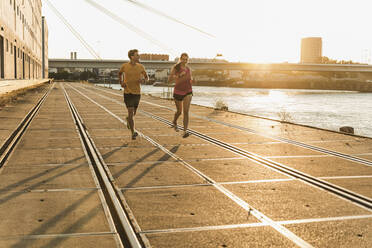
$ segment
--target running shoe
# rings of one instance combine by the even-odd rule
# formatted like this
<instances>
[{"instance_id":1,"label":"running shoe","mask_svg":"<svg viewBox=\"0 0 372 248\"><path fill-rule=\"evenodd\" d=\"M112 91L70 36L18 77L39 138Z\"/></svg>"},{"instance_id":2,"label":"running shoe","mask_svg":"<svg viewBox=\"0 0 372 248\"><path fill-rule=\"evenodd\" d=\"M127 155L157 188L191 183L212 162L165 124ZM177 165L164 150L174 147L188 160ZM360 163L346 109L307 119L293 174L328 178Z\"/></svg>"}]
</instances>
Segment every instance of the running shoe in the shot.
<instances>
[{"instance_id":1,"label":"running shoe","mask_svg":"<svg viewBox=\"0 0 372 248\"><path fill-rule=\"evenodd\" d=\"M189 134L191 133L185 132L182 137L185 138L189 137L191 135Z\"/></svg>"},{"instance_id":2,"label":"running shoe","mask_svg":"<svg viewBox=\"0 0 372 248\"><path fill-rule=\"evenodd\" d=\"M137 131L136 133L135 131L132 135L132 140L136 140L136 138L138 135Z\"/></svg>"},{"instance_id":3,"label":"running shoe","mask_svg":"<svg viewBox=\"0 0 372 248\"><path fill-rule=\"evenodd\" d=\"M179 131L178 127L176 123L173 123L172 128L174 128L174 129L177 133Z\"/></svg>"}]
</instances>

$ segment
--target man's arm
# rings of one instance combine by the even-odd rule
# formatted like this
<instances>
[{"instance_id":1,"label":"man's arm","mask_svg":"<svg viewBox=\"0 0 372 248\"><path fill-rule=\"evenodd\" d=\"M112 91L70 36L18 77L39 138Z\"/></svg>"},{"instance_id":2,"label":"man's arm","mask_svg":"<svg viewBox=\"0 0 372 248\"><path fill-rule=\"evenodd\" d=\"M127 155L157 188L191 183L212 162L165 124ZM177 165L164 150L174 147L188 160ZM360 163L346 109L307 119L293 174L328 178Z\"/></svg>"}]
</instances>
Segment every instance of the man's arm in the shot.
<instances>
[{"instance_id":1,"label":"man's arm","mask_svg":"<svg viewBox=\"0 0 372 248\"><path fill-rule=\"evenodd\" d=\"M125 74L121 71L119 71L119 81L120 85L124 88L126 87L126 83L125 85L124 80Z\"/></svg>"}]
</instances>

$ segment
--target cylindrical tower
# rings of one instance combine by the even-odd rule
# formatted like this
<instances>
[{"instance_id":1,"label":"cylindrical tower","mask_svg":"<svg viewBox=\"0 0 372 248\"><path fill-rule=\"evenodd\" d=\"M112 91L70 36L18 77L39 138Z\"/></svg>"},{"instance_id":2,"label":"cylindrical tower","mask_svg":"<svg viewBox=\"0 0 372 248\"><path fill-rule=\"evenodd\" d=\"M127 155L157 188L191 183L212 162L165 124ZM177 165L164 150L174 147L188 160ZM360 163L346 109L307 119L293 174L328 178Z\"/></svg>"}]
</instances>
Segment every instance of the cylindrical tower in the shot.
<instances>
[{"instance_id":1,"label":"cylindrical tower","mask_svg":"<svg viewBox=\"0 0 372 248\"><path fill-rule=\"evenodd\" d=\"M308 38L303 38L301 41L301 63L321 63L322 59L322 38L320 37L306 37Z\"/></svg>"}]
</instances>

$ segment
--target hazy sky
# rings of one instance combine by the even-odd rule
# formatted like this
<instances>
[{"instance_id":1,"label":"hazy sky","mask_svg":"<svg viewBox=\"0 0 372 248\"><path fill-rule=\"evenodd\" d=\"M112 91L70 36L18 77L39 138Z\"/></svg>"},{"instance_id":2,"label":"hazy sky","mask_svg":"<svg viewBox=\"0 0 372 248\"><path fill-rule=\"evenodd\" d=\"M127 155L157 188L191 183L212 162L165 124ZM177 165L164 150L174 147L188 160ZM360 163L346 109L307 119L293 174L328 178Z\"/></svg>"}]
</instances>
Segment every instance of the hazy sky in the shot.
<instances>
[{"instance_id":1,"label":"hazy sky","mask_svg":"<svg viewBox=\"0 0 372 248\"><path fill-rule=\"evenodd\" d=\"M91 0L103 6L122 18L126 22L132 24L164 45L160 47L112 19L89 4L84 0L49 0L94 49L103 59L127 59L127 50L134 48L139 49L140 53L165 53L171 55L171 59L183 52L187 52L190 57L215 57L217 53L221 53L225 59L232 61L259 62L298 62L300 57L300 38L314 36L323 38L323 55L334 59L364 62L372 50L372 34L371 29L372 15L372 1L368 0L227 0L190 0L186 1L172 0L138 0L138 2L148 5L171 16L214 35L215 39L136 6L125 0ZM43 0L43 14L46 18L49 29L49 58L69 58L70 51L77 51L78 58L94 58L57 17Z\"/></svg>"}]
</instances>

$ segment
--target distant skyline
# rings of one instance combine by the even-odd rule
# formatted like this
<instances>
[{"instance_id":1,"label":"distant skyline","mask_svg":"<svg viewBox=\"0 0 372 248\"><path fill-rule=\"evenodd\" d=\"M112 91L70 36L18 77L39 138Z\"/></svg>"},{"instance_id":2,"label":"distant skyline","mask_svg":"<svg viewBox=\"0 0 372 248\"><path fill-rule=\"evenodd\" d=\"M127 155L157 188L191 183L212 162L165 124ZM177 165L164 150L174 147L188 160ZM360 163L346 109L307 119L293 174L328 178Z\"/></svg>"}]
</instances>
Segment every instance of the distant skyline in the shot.
<instances>
[{"instance_id":1,"label":"distant skyline","mask_svg":"<svg viewBox=\"0 0 372 248\"><path fill-rule=\"evenodd\" d=\"M352 60L356 62L362 62L371 57L372 47L372 33L368 31L371 18L372 1L358 0L351 1L341 0L232 0L226 1L204 0L190 0L186 2L182 2L171 0L139 0L137 1L165 13L185 23L196 27L217 37L212 38L204 34L160 16L132 4L126 0L90 0L106 8L127 22L142 30L162 44L162 48L158 46L120 24L90 5L86 0L49 0L100 56L104 59L127 59L127 50L134 48L139 49L140 53L152 53L169 54L171 61L182 52L187 52L190 57L199 57L212 58L221 53L224 59L231 61L266 63L275 62L291 62L295 63L300 61L301 38L308 37L321 37L323 41L323 56L339 60ZM76 51L78 58L94 58L57 17L43 0L43 14L46 18L49 30L49 58L70 58L70 51Z\"/></svg>"}]
</instances>

